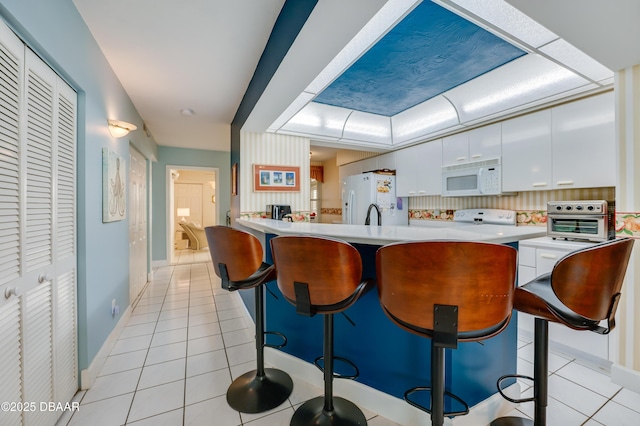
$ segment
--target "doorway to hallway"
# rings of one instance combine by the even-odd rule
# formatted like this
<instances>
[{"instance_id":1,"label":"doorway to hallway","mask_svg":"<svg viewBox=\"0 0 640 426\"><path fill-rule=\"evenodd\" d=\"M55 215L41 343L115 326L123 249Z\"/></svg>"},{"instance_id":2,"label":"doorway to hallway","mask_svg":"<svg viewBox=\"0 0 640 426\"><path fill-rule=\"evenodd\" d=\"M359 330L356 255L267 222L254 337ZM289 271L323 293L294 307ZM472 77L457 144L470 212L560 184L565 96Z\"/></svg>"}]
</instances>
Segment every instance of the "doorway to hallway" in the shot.
<instances>
[{"instance_id":1,"label":"doorway to hallway","mask_svg":"<svg viewBox=\"0 0 640 426\"><path fill-rule=\"evenodd\" d=\"M202 235L188 231L181 225L186 225L194 229L198 229L219 224L218 193L218 168L191 167L185 166L168 166L169 184L167 202L167 258L171 264L183 263L185 259L203 259L202 253L208 254L208 249L202 247L202 241L194 241L194 237L202 239Z\"/></svg>"}]
</instances>

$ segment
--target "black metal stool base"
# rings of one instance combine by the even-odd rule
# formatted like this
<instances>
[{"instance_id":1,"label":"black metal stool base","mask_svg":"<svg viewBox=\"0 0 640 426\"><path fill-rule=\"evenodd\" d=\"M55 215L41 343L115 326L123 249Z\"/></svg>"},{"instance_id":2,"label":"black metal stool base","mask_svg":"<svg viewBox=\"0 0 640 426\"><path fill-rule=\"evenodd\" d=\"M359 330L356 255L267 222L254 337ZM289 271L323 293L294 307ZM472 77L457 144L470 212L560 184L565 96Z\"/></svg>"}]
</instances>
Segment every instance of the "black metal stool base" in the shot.
<instances>
[{"instance_id":1,"label":"black metal stool base","mask_svg":"<svg viewBox=\"0 0 640 426\"><path fill-rule=\"evenodd\" d=\"M293 383L291 377L286 373L280 370L266 367L264 376L258 378L256 369L246 373L234 380L227 391L227 401L230 406L237 411L245 413L260 413L277 407L287 400L291 393L293 388Z\"/></svg>"},{"instance_id":2,"label":"black metal stool base","mask_svg":"<svg viewBox=\"0 0 640 426\"><path fill-rule=\"evenodd\" d=\"M367 421L361 410L353 403L341 397L333 397L333 411L328 412L324 410L325 401L323 396L309 400L296 410L291 420L290 426L328 426L341 425L345 426L366 425Z\"/></svg>"},{"instance_id":3,"label":"black metal stool base","mask_svg":"<svg viewBox=\"0 0 640 426\"><path fill-rule=\"evenodd\" d=\"M533 426L534 424L533 420L525 418L513 416L507 417L502 417L495 420L491 422L489 426Z\"/></svg>"}]
</instances>

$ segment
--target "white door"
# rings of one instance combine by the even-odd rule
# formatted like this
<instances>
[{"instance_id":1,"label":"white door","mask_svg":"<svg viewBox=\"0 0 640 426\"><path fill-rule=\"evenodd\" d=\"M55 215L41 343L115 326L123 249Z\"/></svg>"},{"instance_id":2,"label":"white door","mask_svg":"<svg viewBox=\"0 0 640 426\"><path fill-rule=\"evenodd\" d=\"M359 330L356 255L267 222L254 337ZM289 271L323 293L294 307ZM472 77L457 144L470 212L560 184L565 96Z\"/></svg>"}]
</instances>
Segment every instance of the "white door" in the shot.
<instances>
[{"instance_id":1,"label":"white door","mask_svg":"<svg viewBox=\"0 0 640 426\"><path fill-rule=\"evenodd\" d=\"M147 260L148 256L147 243L147 225L146 168L146 160L143 155L130 145L129 165L130 163L129 178L129 238L130 260L130 302L133 303L140 293L147 281Z\"/></svg>"}]
</instances>

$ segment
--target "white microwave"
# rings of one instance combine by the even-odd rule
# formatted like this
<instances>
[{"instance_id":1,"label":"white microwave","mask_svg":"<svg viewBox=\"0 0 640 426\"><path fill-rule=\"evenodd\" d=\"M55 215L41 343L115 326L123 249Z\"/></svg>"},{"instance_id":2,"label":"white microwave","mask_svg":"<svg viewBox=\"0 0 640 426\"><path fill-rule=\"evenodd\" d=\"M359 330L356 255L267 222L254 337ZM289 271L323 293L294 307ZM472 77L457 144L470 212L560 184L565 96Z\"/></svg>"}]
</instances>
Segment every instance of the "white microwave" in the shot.
<instances>
[{"instance_id":1,"label":"white microwave","mask_svg":"<svg viewBox=\"0 0 640 426\"><path fill-rule=\"evenodd\" d=\"M447 166L442 166L442 196L454 197L463 196L502 195L501 158L493 158L485 160Z\"/></svg>"}]
</instances>

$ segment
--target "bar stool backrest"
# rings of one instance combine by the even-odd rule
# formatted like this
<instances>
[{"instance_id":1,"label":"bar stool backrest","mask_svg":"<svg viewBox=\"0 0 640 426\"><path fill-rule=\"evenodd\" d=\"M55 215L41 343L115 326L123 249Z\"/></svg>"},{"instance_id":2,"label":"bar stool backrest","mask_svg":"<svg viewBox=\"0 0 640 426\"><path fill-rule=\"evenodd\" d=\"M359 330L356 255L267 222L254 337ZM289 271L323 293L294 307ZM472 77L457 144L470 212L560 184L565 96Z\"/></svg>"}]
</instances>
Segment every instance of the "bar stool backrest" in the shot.
<instances>
[{"instance_id":1,"label":"bar stool backrest","mask_svg":"<svg viewBox=\"0 0 640 426\"><path fill-rule=\"evenodd\" d=\"M558 261L552 271L551 280L551 286L558 299L565 305L576 313L586 318L596 321L609 319L613 325L613 318L633 245L634 239L624 238L610 241L570 253Z\"/></svg>"},{"instance_id":2,"label":"bar stool backrest","mask_svg":"<svg viewBox=\"0 0 640 426\"><path fill-rule=\"evenodd\" d=\"M323 237L311 236L279 236L271 240L272 252L275 266L278 272L277 283L280 290L287 300L295 306L297 301L295 283L302 283L308 285L309 300L312 313L322 311L326 313L344 310L357 299L358 289L361 285L362 271L362 262L359 252L350 244L340 240Z\"/></svg>"},{"instance_id":3,"label":"bar stool backrest","mask_svg":"<svg viewBox=\"0 0 640 426\"><path fill-rule=\"evenodd\" d=\"M379 249L376 255L377 282L380 301L386 314L400 326L416 334L431 336L434 326L433 320L434 304L458 306L458 341L470 341L484 339L499 333L506 327L511 316L517 264L517 252L514 248L504 245L484 243L453 241L427 241L389 244Z\"/></svg>"},{"instance_id":4,"label":"bar stool backrest","mask_svg":"<svg viewBox=\"0 0 640 426\"><path fill-rule=\"evenodd\" d=\"M230 281L241 281L247 278L256 272L262 264L263 254L263 250L259 240L253 235L243 231L224 226L214 226L210 227L206 227L205 231L209 245L212 261L216 275L221 278L219 263L226 264Z\"/></svg>"}]
</instances>

